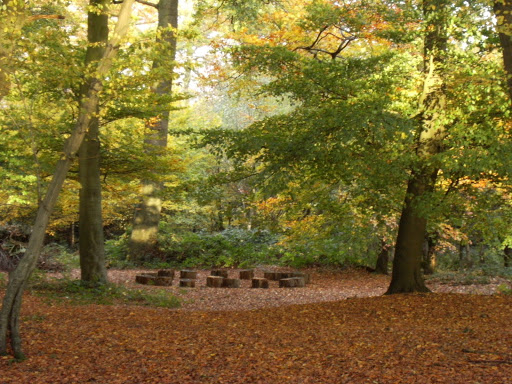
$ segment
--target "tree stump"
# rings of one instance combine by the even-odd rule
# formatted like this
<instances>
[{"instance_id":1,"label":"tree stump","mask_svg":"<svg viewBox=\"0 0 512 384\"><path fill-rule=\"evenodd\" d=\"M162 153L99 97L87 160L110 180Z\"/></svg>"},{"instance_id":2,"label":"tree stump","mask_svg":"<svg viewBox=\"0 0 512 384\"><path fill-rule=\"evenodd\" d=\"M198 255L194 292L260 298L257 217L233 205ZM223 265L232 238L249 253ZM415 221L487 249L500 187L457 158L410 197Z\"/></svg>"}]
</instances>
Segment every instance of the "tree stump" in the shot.
<instances>
[{"instance_id":1,"label":"tree stump","mask_svg":"<svg viewBox=\"0 0 512 384\"><path fill-rule=\"evenodd\" d=\"M180 273L180 278L183 279L196 279L197 277L197 271L189 270L181 270Z\"/></svg>"},{"instance_id":2,"label":"tree stump","mask_svg":"<svg viewBox=\"0 0 512 384\"><path fill-rule=\"evenodd\" d=\"M152 282L154 279L156 277L148 274L143 274L141 275L136 275L136 279L135 277L136 283L143 284L145 285L150 284L150 280Z\"/></svg>"},{"instance_id":3,"label":"tree stump","mask_svg":"<svg viewBox=\"0 0 512 384\"><path fill-rule=\"evenodd\" d=\"M143 275L137 275L136 278L136 282L140 284L148 285L163 286L171 286L173 281L173 277L167 276L158 276L145 274Z\"/></svg>"},{"instance_id":4,"label":"tree stump","mask_svg":"<svg viewBox=\"0 0 512 384\"><path fill-rule=\"evenodd\" d=\"M268 279L264 278L253 278L252 281L252 288L269 288L269 284Z\"/></svg>"},{"instance_id":5,"label":"tree stump","mask_svg":"<svg viewBox=\"0 0 512 384\"><path fill-rule=\"evenodd\" d=\"M239 279L231 278L223 278L222 287L229 288L240 288L240 281Z\"/></svg>"},{"instance_id":6,"label":"tree stump","mask_svg":"<svg viewBox=\"0 0 512 384\"><path fill-rule=\"evenodd\" d=\"M276 272L266 271L264 273L264 278L268 280L271 280L274 281L279 279L276 279Z\"/></svg>"},{"instance_id":7,"label":"tree stump","mask_svg":"<svg viewBox=\"0 0 512 384\"><path fill-rule=\"evenodd\" d=\"M246 270L240 270L239 274L239 278L243 280L251 280L254 276L254 270L252 269L248 269Z\"/></svg>"},{"instance_id":8,"label":"tree stump","mask_svg":"<svg viewBox=\"0 0 512 384\"><path fill-rule=\"evenodd\" d=\"M195 286L195 279L180 279L180 281L179 286L182 287L194 288Z\"/></svg>"},{"instance_id":9,"label":"tree stump","mask_svg":"<svg viewBox=\"0 0 512 384\"><path fill-rule=\"evenodd\" d=\"M228 271L226 270L222 270L218 269L216 270L212 270L210 275L213 276L220 276L224 278L228 278Z\"/></svg>"},{"instance_id":10,"label":"tree stump","mask_svg":"<svg viewBox=\"0 0 512 384\"><path fill-rule=\"evenodd\" d=\"M173 277L174 277L175 271L174 269L161 269L163 270L159 270L157 274L158 276Z\"/></svg>"},{"instance_id":11,"label":"tree stump","mask_svg":"<svg viewBox=\"0 0 512 384\"><path fill-rule=\"evenodd\" d=\"M286 278L279 280L279 287L282 288L305 287L305 283L304 278L300 277L293 277L291 278Z\"/></svg>"},{"instance_id":12,"label":"tree stump","mask_svg":"<svg viewBox=\"0 0 512 384\"><path fill-rule=\"evenodd\" d=\"M207 281L206 283L207 287L218 288L222 287L223 285L223 283L224 277L220 276L209 276L207 277Z\"/></svg>"},{"instance_id":13,"label":"tree stump","mask_svg":"<svg viewBox=\"0 0 512 384\"><path fill-rule=\"evenodd\" d=\"M302 277L304 280L305 284L310 284L311 280L311 276L309 273L299 272L292 272L290 277Z\"/></svg>"}]
</instances>

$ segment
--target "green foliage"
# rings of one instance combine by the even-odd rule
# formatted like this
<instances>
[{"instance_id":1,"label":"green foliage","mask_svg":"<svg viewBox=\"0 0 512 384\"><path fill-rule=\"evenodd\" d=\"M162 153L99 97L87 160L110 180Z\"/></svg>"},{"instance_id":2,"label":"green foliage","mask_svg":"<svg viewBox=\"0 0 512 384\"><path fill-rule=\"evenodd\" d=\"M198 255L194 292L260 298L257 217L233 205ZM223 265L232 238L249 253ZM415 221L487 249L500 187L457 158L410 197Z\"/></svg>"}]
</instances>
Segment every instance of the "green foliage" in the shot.
<instances>
[{"instance_id":1,"label":"green foliage","mask_svg":"<svg viewBox=\"0 0 512 384\"><path fill-rule=\"evenodd\" d=\"M180 236L175 236L171 239L162 240L161 245L162 250L168 260L177 262L186 267L206 266L211 267L245 267L275 262L276 251L271 247L276 241L276 237L267 231L253 231L236 228L231 228L219 233L186 233Z\"/></svg>"},{"instance_id":2,"label":"green foliage","mask_svg":"<svg viewBox=\"0 0 512 384\"><path fill-rule=\"evenodd\" d=\"M132 289L113 284L108 284L93 286L85 284L78 280L59 279L51 281L43 280L32 286L32 290L39 294L52 300L65 300L77 305L99 304L106 305L121 304L129 304L153 306L169 308L176 308L180 306L179 300L169 292L164 290L151 291Z\"/></svg>"}]
</instances>

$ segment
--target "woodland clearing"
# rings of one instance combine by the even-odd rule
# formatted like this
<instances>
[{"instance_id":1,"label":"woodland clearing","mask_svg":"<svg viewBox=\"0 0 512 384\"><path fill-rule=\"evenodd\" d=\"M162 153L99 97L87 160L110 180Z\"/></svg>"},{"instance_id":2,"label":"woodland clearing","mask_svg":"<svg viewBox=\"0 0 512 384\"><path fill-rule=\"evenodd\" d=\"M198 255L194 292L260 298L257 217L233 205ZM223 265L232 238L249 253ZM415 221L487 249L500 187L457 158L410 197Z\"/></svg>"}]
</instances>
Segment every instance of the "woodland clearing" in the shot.
<instances>
[{"instance_id":1,"label":"woodland clearing","mask_svg":"<svg viewBox=\"0 0 512 384\"><path fill-rule=\"evenodd\" d=\"M512 296L492 293L501 282L494 280L484 285L429 282L434 294L413 294L382 296L390 278L359 271L312 271L313 283L306 288L234 289L168 287L182 299L181 310L125 305L77 305L65 300L50 300L31 291L26 295L22 311L22 329L28 360L16 363L8 356L0 358L0 383L313 383L512 383ZM136 271L110 271L111 280L131 285ZM142 287L149 290L162 287Z\"/></svg>"}]
</instances>

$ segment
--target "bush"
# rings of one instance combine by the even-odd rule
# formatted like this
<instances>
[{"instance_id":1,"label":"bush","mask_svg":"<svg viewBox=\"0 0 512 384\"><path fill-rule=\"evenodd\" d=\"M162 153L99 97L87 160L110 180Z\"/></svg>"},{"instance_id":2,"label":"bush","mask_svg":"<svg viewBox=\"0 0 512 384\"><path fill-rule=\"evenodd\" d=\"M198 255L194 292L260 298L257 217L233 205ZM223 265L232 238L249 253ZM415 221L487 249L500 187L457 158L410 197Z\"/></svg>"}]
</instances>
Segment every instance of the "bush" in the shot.
<instances>
[{"instance_id":1,"label":"bush","mask_svg":"<svg viewBox=\"0 0 512 384\"><path fill-rule=\"evenodd\" d=\"M51 281L40 279L32 285L31 289L43 296L47 297L53 300L68 300L77 305L98 304L109 305L122 303L153 306L169 308L176 308L180 306L179 299L166 290L151 291L132 289L127 288L120 285L110 284L105 284L94 286L89 285L78 280L60 279Z\"/></svg>"},{"instance_id":2,"label":"bush","mask_svg":"<svg viewBox=\"0 0 512 384\"><path fill-rule=\"evenodd\" d=\"M267 231L255 231L236 228L231 228L222 232L213 234L207 233L187 233L179 237L162 239L161 243L162 251L168 261L174 261L186 267L202 266L217 267L246 267L259 264L276 263L276 250L272 247L277 241L276 236Z\"/></svg>"}]
</instances>

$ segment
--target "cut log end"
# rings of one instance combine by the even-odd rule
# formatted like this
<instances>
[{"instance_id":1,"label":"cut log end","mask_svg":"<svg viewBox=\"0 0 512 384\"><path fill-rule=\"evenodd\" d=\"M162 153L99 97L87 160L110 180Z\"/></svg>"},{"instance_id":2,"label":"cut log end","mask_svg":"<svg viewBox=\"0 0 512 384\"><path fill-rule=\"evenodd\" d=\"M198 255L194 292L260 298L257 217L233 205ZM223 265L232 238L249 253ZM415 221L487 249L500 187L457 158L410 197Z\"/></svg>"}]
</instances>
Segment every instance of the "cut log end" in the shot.
<instances>
[{"instance_id":1,"label":"cut log end","mask_svg":"<svg viewBox=\"0 0 512 384\"><path fill-rule=\"evenodd\" d=\"M219 276L224 278L228 278L228 272L227 270L223 270L218 269L214 270L211 270L210 276Z\"/></svg>"},{"instance_id":2,"label":"cut log end","mask_svg":"<svg viewBox=\"0 0 512 384\"><path fill-rule=\"evenodd\" d=\"M207 277L207 281L206 283L207 287L218 288L222 287L223 285L223 283L224 277L220 276L209 276Z\"/></svg>"},{"instance_id":3,"label":"cut log end","mask_svg":"<svg viewBox=\"0 0 512 384\"><path fill-rule=\"evenodd\" d=\"M284 288L286 288L305 287L305 282L304 278L300 277L291 277L293 278L288 278L280 279L279 282L279 287Z\"/></svg>"},{"instance_id":4,"label":"cut log end","mask_svg":"<svg viewBox=\"0 0 512 384\"><path fill-rule=\"evenodd\" d=\"M269 283L268 279L264 278L253 278L252 281L252 288L269 288Z\"/></svg>"},{"instance_id":5,"label":"cut log end","mask_svg":"<svg viewBox=\"0 0 512 384\"><path fill-rule=\"evenodd\" d=\"M180 273L180 278L183 279L196 279L197 277L197 271L189 270L181 270Z\"/></svg>"},{"instance_id":6,"label":"cut log end","mask_svg":"<svg viewBox=\"0 0 512 384\"><path fill-rule=\"evenodd\" d=\"M246 270L241 270L239 273L239 278L243 280L251 280L254 276L254 270L252 269L248 269Z\"/></svg>"},{"instance_id":7,"label":"cut log end","mask_svg":"<svg viewBox=\"0 0 512 384\"><path fill-rule=\"evenodd\" d=\"M136 278L136 282L140 284L146 285L165 286L171 286L173 281L173 277L167 276L158 276L146 274L142 274L144 275L137 275Z\"/></svg>"}]
</instances>

